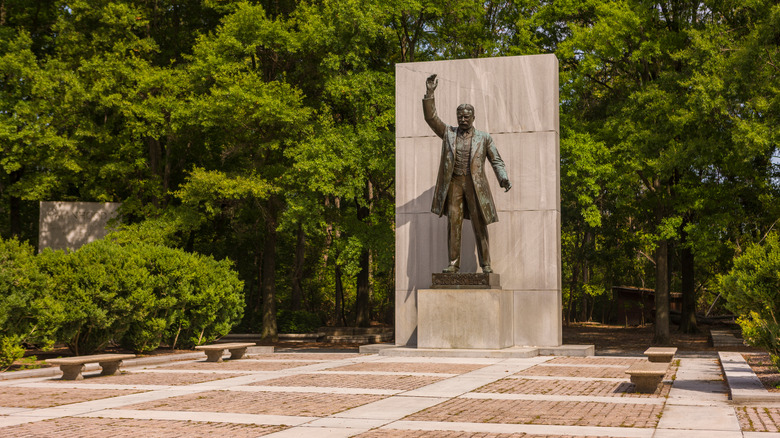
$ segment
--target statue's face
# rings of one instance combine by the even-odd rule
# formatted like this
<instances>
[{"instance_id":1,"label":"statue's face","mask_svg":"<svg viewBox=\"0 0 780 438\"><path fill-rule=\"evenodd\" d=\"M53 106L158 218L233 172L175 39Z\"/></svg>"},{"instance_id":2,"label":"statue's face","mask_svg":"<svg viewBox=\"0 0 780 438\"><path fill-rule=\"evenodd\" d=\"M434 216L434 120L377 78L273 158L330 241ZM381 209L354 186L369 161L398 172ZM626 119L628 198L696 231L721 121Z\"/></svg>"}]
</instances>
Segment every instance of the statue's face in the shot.
<instances>
[{"instance_id":1,"label":"statue's face","mask_svg":"<svg viewBox=\"0 0 780 438\"><path fill-rule=\"evenodd\" d=\"M457 119L459 128L463 130L469 130L473 125L474 120L474 116L473 112L468 110L461 109L457 111Z\"/></svg>"}]
</instances>

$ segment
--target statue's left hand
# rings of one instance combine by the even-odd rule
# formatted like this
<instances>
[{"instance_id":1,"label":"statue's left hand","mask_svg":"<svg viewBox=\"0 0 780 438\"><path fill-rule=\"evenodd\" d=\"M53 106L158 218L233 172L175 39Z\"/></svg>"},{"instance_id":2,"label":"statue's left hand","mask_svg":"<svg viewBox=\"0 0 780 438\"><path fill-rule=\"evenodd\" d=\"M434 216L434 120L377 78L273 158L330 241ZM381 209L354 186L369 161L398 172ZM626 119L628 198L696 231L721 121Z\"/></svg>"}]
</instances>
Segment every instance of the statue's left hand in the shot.
<instances>
[{"instance_id":1,"label":"statue's left hand","mask_svg":"<svg viewBox=\"0 0 780 438\"><path fill-rule=\"evenodd\" d=\"M512 186L511 182L507 179L502 181L501 180L500 186L505 189L505 192L508 192L512 187Z\"/></svg>"}]
</instances>

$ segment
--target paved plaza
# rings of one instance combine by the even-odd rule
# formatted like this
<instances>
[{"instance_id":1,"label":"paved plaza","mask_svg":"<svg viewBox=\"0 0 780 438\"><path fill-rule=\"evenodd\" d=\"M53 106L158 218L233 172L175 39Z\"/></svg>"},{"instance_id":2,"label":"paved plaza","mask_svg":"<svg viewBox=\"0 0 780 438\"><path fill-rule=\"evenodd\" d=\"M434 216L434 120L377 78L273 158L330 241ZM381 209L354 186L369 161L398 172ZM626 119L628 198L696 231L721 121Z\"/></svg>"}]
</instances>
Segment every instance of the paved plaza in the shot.
<instances>
[{"instance_id":1,"label":"paved plaza","mask_svg":"<svg viewBox=\"0 0 780 438\"><path fill-rule=\"evenodd\" d=\"M349 437L372 438L403 437L487 437L491 438L548 437L606 437L765 438L780 437L780 402L731 403L717 353L679 353L655 394L636 394L624 370L645 358L608 356L509 358L384 357L375 354L294 352L251 355L244 359L214 363L191 359L137 367L126 366L122 375L101 377L98 372L86 372L84 381L65 381L53 376L0 380L0 437L199 437Z\"/></svg>"}]
</instances>

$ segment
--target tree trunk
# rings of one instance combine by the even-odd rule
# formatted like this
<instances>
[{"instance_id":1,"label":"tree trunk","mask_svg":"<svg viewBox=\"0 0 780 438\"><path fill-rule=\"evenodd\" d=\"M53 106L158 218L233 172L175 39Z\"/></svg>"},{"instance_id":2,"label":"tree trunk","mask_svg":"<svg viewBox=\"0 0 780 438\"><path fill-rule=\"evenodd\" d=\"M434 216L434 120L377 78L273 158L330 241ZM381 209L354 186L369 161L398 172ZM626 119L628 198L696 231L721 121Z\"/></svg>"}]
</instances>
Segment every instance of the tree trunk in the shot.
<instances>
[{"instance_id":1,"label":"tree trunk","mask_svg":"<svg viewBox=\"0 0 780 438\"><path fill-rule=\"evenodd\" d=\"M369 249L364 241L364 245L360 257L360 270L357 276L356 307L356 326L361 327L368 327L370 324L370 256ZM358 220L364 223L366 227L370 226L367 222L370 215L370 210L369 206L373 196L371 183L367 182L364 195L367 202L366 206L357 205L357 212Z\"/></svg>"},{"instance_id":2,"label":"tree trunk","mask_svg":"<svg viewBox=\"0 0 780 438\"><path fill-rule=\"evenodd\" d=\"M579 274L578 264L574 261L572 268L572 273L570 285L569 290L569 296L567 312L566 319L569 324L572 320L572 314L574 303L574 296L577 290L577 281Z\"/></svg>"},{"instance_id":3,"label":"tree trunk","mask_svg":"<svg viewBox=\"0 0 780 438\"><path fill-rule=\"evenodd\" d=\"M696 317L696 304L697 300L694 277L694 255L687 243L688 236L684 229L687 222L683 221L683 229L681 233L681 257L682 303L680 327L680 331L684 333L697 333L698 329Z\"/></svg>"},{"instance_id":4,"label":"tree trunk","mask_svg":"<svg viewBox=\"0 0 780 438\"><path fill-rule=\"evenodd\" d=\"M589 305L588 301L587 286L590 281L590 268L588 258L588 256L592 240L592 234L590 231L586 231L584 235L583 254L583 263L582 276L583 280L582 287L582 308L581 319L584 323L590 320L589 314L592 314L593 303L590 303L590 313L588 310Z\"/></svg>"},{"instance_id":5,"label":"tree trunk","mask_svg":"<svg viewBox=\"0 0 780 438\"><path fill-rule=\"evenodd\" d=\"M299 223L297 233L295 257L292 273L292 279L291 304L292 310L299 310L302 308L303 296L302 288L301 284L302 282L305 257L305 250L306 236L302 224Z\"/></svg>"},{"instance_id":6,"label":"tree trunk","mask_svg":"<svg viewBox=\"0 0 780 438\"><path fill-rule=\"evenodd\" d=\"M335 266L335 325L347 326L346 319L344 313L344 296L343 285L341 277L341 272L340 268L337 263Z\"/></svg>"},{"instance_id":7,"label":"tree trunk","mask_svg":"<svg viewBox=\"0 0 780 438\"><path fill-rule=\"evenodd\" d=\"M361 327L368 327L370 324L370 292L369 294L370 280L369 276L370 268L369 250L365 247L360 257L360 270L357 276L356 314L356 326Z\"/></svg>"},{"instance_id":8,"label":"tree trunk","mask_svg":"<svg viewBox=\"0 0 780 438\"><path fill-rule=\"evenodd\" d=\"M660 239L655 252L655 274L656 279L655 298L655 333L653 343L659 345L668 345L670 342L669 317L669 295L668 256L668 241L665 239Z\"/></svg>"},{"instance_id":9,"label":"tree trunk","mask_svg":"<svg viewBox=\"0 0 780 438\"><path fill-rule=\"evenodd\" d=\"M21 238L21 198L14 196L10 196L9 199L10 232L13 237ZM9 186L11 187L22 179L22 171L21 169L10 173L10 180L11 184Z\"/></svg>"},{"instance_id":10,"label":"tree trunk","mask_svg":"<svg viewBox=\"0 0 780 438\"><path fill-rule=\"evenodd\" d=\"M261 339L264 341L270 341L274 342L278 341L275 299L275 250L277 238L276 227L276 215L273 198L268 203L268 217L266 221L266 234L263 248L261 294L262 294L263 306Z\"/></svg>"}]
</instances>

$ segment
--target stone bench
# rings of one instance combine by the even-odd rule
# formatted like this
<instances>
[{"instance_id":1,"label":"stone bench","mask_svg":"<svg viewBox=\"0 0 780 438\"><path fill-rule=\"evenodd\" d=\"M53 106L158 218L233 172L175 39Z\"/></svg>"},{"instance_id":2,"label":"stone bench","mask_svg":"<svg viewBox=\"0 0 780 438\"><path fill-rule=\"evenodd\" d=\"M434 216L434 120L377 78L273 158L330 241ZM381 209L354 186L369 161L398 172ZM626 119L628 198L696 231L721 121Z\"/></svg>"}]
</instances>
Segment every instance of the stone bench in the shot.
<instances>
[{"instance_id":1,"label":"stone bench","mask_svg":"<svg viewBox=\"0 0 780 438\"><path fill-rule=\"evenodd\" d=\"M640 362L633 365L625 372L630 375L630 381L636 385L636 391L640 393L653 393L661 382L669 367L669 363L651 362Z\"/></svg>"},{"instance_id":2,"label":"stone bench","mask_svg":"<svg viewBox=\"0 0 780 438\"><path fill-rule=\"evenodd\" d=\"M222 343L220 344L214 344L198 346L194 347L198 350L201 350L205 352L207 356L207 362L222 362L222 357L226 349L231 352L230 360L241 359L244 355L248 347L251 347L257 345L254 343Z\"/></svg>"},{"instance_id":3,"label":"stone bench","mask_svg":"<svg viewBox=\"0 0 780 438\"><path fill-rule=\"evenodd\" d=\"M51 364L60 366L60 369L63 373L62 380L83 380L82 373L86 363L98 363L102 369L101 375L113 375L120 374L119 369L123 360L135 358L135 354L96 354L98 355L80 356L65 358L50 359L46 361Z\"/></svg>"},{"instance_id":4,"label":"stone bench","mask_svg":"<svg viewBox=\"0 0 780 438\"><path fill-rule=\"evenodd\" d=\"M650 362L657 362L670 363L674 356L677 350L677 347L650 347L643 353L647 357Z\"/></svg>"}]
</instances>

